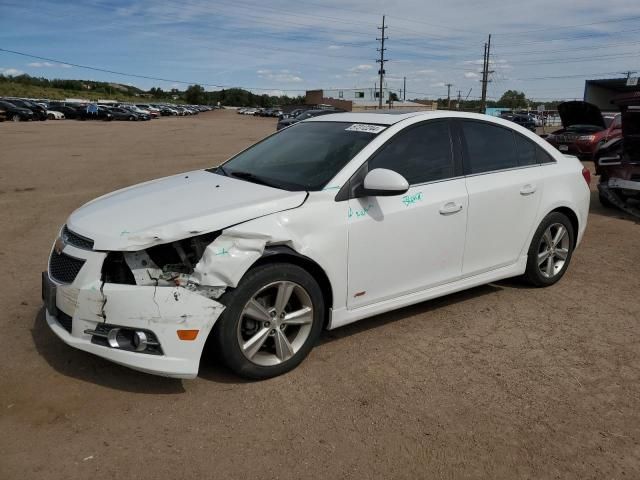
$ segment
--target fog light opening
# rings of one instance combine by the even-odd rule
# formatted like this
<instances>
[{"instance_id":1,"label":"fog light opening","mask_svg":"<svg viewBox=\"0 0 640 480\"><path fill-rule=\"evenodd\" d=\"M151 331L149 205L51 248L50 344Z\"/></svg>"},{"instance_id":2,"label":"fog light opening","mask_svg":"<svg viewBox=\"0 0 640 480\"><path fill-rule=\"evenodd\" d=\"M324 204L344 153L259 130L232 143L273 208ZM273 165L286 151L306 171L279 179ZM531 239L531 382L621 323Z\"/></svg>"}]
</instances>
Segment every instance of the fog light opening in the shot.
<instances>
[{"instance_id":1,"label":"fog light opening","mask_svg":"<svg viewBox=\"0 0 640 480\"><path fill-rule=\"evenodd\" d=\"M110 347L115 348L120 348L117 337L119 332L120 332L120 328L113 328L108 332L107 339L108 342Z\"/></svg>"},{"instance_id":2,"label":"fog light opening","mask_svg":"<svg viewBox=\"0 0 640 480\"><path fill-rule=\"evenodd\" d=\"M148 341L146 333L141 331L135 331L133 335L132 342L133 347L134 346L135 350L139 352L144 351L147 347Z\"/></svg>"}]
</instances>

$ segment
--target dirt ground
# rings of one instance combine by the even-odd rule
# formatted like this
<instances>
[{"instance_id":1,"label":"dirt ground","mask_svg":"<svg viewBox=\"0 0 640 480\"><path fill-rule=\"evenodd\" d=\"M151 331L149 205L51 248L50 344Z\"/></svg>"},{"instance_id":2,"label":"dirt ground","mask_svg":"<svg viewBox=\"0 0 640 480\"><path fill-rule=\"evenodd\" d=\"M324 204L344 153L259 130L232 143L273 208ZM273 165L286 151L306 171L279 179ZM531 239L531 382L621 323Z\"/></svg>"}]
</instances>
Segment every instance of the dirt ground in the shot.
<instances>
[{"instance_id":1,"label":"dirt ground","mask_svg":"<svg viewBox=\"0 0 640 480\"><path fill-rule=\"evenodd\" d=\"M0 258L5 270L5 285L0 293L0 479L222 478L227 479L272 478L619 479L640 478L640 224L618 212L602 209L594 192L587 234L562 282L549 289L530 289L514 281L501 282L396 311L329 332L302 365L290 374L263 382L244 382L213 362L203 365L198 379L182 381L141 374L67 347L44 324L40 296L40 272L46 268L48 252L57 230L72 210L100 194L145 180L215 164L275 129L275 119L244 117L229 111L215 111L188 118L164 118L145 123L60 121L0 124Z\"/></svg>"}]
</instances>

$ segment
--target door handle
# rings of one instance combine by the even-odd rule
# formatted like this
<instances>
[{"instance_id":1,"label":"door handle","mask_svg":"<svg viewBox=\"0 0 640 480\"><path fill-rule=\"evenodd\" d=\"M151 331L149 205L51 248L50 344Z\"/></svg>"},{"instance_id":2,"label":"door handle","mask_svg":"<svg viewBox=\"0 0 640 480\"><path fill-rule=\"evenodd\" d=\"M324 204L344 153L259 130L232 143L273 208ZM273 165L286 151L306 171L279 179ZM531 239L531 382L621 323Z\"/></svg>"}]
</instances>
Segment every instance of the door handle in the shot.
<instances>
[{"instance_id":1,"label":"door handle","mask_svg":"<svg viewBox=\"0 0 640 480\"><path fill-rule=\"evenodd\" d=\"M530 195L536 192L536 188L537 189L535 184L526 184L521 188L520 193L521 195L525 196Z\"/></svg>"},{"instance_id":2,"label":"door handle","mask_svg":"<svg viewBox=\"0 0 640 480\"><path fill-rule=\"evenodd\" d=\"M454 214L462 210L463 206L462 205L455 202L448 202L446 203L440 207L439 211L441 215L447 215Z\"/></svg>"}]
</instances>

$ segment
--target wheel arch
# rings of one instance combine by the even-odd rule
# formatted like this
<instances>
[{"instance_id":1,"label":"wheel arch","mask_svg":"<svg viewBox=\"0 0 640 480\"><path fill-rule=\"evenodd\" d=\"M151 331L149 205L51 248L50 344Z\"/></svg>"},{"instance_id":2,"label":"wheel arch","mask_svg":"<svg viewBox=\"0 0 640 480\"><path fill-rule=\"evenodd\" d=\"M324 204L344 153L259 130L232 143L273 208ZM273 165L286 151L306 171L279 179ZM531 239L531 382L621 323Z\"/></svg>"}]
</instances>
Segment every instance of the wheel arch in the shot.
<instances>
[{"instance_id":1,"label":"wheel arch","mask_svg":"<svg viewBox=\"0 0 640 480\"><path fill-rule=\"evenodd\" d=\"M572 225L576 238L574 238L574 242L577 242L577 237L579 233L579 220L578 216L574 210L569 207L565 206L561 206L554 209L549 212L545 217L549 214L556 212L561 213L568 217Z\"/></svg>"},{"instance_id":2,"label":"wheel arch","mask_svg":"<svg viewBox=\"0 0 640 480\"><path fill-rule=\"evenodd\" d=\"M311 274L318 283L321 289L325 306L324 325L325 329L330 319L330 310L333 305L333 293L331 284L328 276L322 267L316 262L310 258L299 253L287 246L280 245L274 246L267 246L264 251L262 256L253 264L251 268L272 263L287 262L298 266L304 269Z\"/></svg>"}]
</instances>

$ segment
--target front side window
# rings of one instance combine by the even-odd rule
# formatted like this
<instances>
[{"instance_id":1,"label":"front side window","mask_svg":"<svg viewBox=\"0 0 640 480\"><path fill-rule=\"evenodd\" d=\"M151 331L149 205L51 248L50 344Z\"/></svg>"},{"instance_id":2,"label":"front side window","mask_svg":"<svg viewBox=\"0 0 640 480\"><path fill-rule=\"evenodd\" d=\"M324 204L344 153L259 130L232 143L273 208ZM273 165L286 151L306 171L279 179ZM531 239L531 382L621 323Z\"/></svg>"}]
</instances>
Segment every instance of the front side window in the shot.
<instances>
[{"instance_id":1,"label":"front side window","mask_svg":"<svg viewBox=\"0 0 640 480\"><path fill-rule=\"evenodd\" d=\"M487 122L462 120L462 129L466 146L465 166L468 174L475 174L513 168L518 166L518 157L512 130L499 126L493 125Z\"/></svg>"},{"instance_id":2,"label":"front side window","mask_svg":"<svg viewBox=\"0 0 640 480\"><path fill-rule=\"evenodd\" d=\"M209 171L292 191L307 190L311 191L320 190L363 148L385 127L377 127L370 129L360 128L349 122L309 122L295 125L267 138L239 154L218 168Z\"/></svg>"},{"instance_id":3,"label":"front side window","mask_svg":"<svg viewBox=\"0 0 640 480\"><path fill-rule=\"evenodd\" d=\"M402 175L412 185L450 178L454 176L454 167L449 122L445 120L434 120L412 127L400 132L381 148L368 163L368 170L383 168L392 170Z\"/></svg>"}]
</instances>

